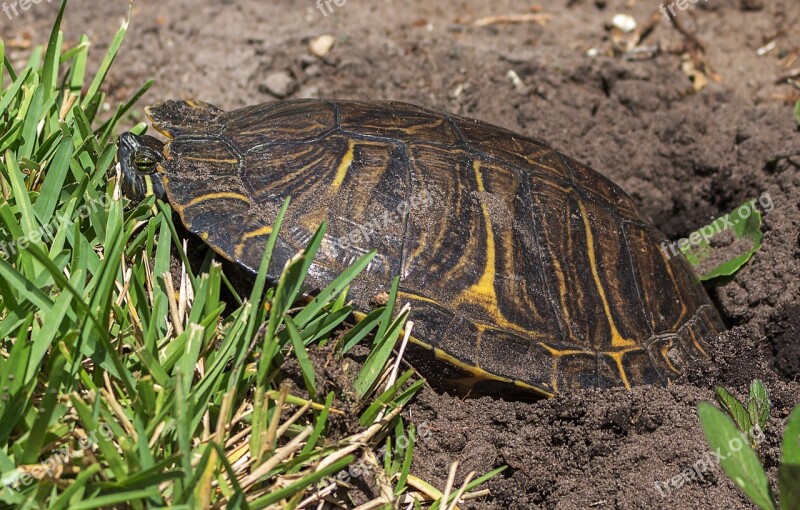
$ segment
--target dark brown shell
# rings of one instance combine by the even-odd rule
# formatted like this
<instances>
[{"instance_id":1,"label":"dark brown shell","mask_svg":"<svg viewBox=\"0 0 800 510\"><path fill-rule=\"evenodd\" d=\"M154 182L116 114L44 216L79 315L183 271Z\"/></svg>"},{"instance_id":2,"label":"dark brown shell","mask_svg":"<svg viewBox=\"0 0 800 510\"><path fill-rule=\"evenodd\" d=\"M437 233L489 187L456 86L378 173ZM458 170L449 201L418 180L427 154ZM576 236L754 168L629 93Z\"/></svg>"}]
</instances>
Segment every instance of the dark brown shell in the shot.
<instances>
[{"instance_id":1,"label":"dark brown shell","mask_svg":"<svg viewBox=\"0 0 800 510\"><path fill-rule=\"evenodd\" d=\"M350 290L357 308L367 312L370 300L399 275L402 302L411 302L415 342L434 351L435 356L482 379L509 383L548 395L565 388L663 383L680 376L685 362L705 355L706 345L725 327L685 260L662 249L666 240L620 188L596 172L539 141L488 124L397 102L290 100L249 107L227 113L201 102L169 102L147 109L155 128L170 138L161 170L169 199L188 229L204 238L220 255L254 271L258 266L278 208L288 195L293 200L280 236L271 272L274 277L290 256L301 249L324 219L330 228L306 282L311 289L323 287L361 255L375 249L378 256Z\"/></svg>"}]
</instances>

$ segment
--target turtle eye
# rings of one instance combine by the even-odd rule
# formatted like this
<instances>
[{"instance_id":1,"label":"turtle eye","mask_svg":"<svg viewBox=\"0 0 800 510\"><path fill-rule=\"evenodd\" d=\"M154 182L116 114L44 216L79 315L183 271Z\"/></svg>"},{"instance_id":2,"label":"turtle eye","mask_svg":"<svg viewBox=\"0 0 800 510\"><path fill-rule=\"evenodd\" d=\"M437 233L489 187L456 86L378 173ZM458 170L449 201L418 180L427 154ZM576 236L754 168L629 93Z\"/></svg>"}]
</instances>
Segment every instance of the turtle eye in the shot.
<instances>
[{"instance_id":1,"label":"turtle eye","mask_svg":"<svg viewBox=\"0 0 800 510\"><path fill-rule=\"evenodd\" d=\"M135 166L138 172L148 174L152 173L155 169L156 161L155 159L151 157L146 155L137 156L134 161Z\"/></svg>"}]
</instances>

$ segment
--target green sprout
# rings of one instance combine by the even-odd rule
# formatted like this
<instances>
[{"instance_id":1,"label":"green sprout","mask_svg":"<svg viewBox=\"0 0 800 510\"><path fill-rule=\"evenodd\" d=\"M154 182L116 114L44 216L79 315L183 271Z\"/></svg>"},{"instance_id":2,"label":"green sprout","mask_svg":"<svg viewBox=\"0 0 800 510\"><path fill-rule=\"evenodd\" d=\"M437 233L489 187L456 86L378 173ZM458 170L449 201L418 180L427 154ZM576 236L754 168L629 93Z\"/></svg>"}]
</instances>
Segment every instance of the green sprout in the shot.
<instances>
[{"instance_id":1,"label":"green sprout","mask_svg":"<svg viewBox=\"0 0 800 510\"><path fill-rule=\"evenodd\" d=\"M751 386L749 399L746 407L726 390L717 387L717 398L722 410L707 402L699 403L698 415L708 443L727 476L762 510L793 509L800 507L800 405L792 411L787 421L781 448L781 464L778 470L779 499L775 498L756 450L757 440L763 437L763 429L768 419L771 406L765 387L760 381L754 381Z\"/></svg>"},{"instance_id":2,"label":"green sprout","mask_svg":"<svg viewBox=\"0 0 800 510\"><path fill-rule=\"evenodd\" d=\"M715 220L710 224L692 233L688 238L678 241L677 245L703 281L735 274L762 246L763 235L761 231L761 213L755 206L757 199L752 199L742 204L731 212Z\"/></svg>"}]
</instances>

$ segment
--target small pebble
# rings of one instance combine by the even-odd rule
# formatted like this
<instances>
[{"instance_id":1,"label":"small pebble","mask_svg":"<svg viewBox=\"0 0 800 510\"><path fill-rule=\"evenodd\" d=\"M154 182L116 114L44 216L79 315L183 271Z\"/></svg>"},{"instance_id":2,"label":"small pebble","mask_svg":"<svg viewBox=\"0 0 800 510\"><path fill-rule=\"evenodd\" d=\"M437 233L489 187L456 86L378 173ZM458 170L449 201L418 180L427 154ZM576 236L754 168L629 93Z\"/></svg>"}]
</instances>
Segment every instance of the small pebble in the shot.
<instances>
[{"instance_id":1,"label":"small pebble","mask_svg":"<svg viewBox=\"0 0 800 510\"><path fill-rule=\"evenodd\" d=\"M319 58L324 58L330 51L334 45L335 39L331 34L325 34L312 39L309 43L309 51L315 56Z\"/></svg>"},{"instance_id":2,"label":"small pebble","mask_svg":"<svg viewBox=\"0 0 800 510\"><path fill-rule=\"evenodd\" d=\"M636 29L637 25L635 19L631 16L627 14L618 14L613 17L612 21L612 25L624 33L629 33Z\"/></svg>"},{"instance_id":3,"label":"small pebble","mask_svg":"<svg viewBox=\"0 0 800 510\"><path fill-rule=\"evenodd\" d=\"M507 72L507 77L518 91L522 91L524 84L522 80L516 72L512 69Z\"/></svg>"},{"instance_id":4,"label":"small pebble","mask_svg":"<svg viewBox=\"0 0 800 510\"><path fill-rule=\"evenodd\" d=\"M286 71L280 71L269 74L266 78L263 85L264 89L269 93L279 98L287 97L291 92L294 86L294 80L290 73Z\"/></svg>"}]
</instances>

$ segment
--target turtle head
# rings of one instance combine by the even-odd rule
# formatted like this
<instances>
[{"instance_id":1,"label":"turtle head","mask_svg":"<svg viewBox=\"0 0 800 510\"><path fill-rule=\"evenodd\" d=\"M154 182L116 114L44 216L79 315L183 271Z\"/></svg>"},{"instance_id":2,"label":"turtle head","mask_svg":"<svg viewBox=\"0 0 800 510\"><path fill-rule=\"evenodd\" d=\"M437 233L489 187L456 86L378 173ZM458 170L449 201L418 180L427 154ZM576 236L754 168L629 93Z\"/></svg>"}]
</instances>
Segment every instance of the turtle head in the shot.
<instances>
[{"instance_id":1,"label":"turtle head","mask_svg":"<svg viewBox=\"0 0 800 510\"><path fill-rule=\"evenodd\" d=\"M164 143L153 137L145 135L139 136L126 132L121 135L119 139L117 157L122 173L121 187L123 192L129 199L139 202L151 194L160 199L165 199L165 189L160 176L157 171L157 167L164 159L163 151Z\"/></svg>"}]
</instances>

